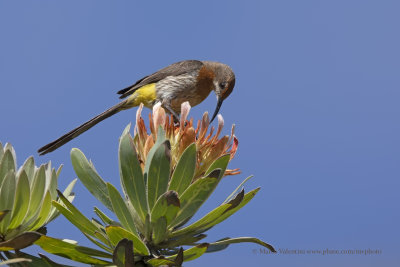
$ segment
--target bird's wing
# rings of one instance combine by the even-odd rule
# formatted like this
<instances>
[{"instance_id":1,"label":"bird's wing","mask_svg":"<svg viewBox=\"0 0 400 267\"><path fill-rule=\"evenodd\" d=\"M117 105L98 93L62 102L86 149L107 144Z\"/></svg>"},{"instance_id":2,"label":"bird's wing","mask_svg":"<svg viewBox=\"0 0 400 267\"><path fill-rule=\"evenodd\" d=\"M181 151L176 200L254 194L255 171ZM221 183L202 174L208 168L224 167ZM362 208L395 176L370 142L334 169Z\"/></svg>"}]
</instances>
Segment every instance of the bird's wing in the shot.
<instances>
[{"instance_id":1,"label":"bird's wing","mask_svg":"<svg viewBox=\"0 0 400 267\"><path fill-rule=\"evenodd\" d=\"M177 76L186 73L198 70L203 66L203 62L196 60L187 60L174 63L150 75L144 77L132 85L117 92L120 96L121 99L126 97L133 93L136 90L143 86L148 84L157 82L169 76Z\"/></svg>"}]
</instances>

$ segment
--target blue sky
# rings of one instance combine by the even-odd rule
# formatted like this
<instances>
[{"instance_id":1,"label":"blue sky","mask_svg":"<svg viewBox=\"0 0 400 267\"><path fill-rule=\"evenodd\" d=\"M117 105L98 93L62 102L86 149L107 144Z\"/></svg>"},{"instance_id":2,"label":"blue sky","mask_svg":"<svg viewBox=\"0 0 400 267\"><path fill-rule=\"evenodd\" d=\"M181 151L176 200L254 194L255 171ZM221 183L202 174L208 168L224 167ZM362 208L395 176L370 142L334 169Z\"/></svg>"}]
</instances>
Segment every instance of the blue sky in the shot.
<instances>
[{"instance_id":1,"label":"blue sky","mask_svg":"<svg viewBox=\"0 0 400 267\"><path fill-rule=\"evenodd\" d=\"M116 91L127 86L143 76L176 61L186 59L214 60L229 64L236 73L236 88L220 109L226 124L225 133L235 122L240 143L238 154L230 166L242 168L242 175L224 179L215 193L201 210L202 215L215 207L248 175L256 176L245 186L248 191L261 185L261 190L251 203L227 221L210 231L206 241L212 241L228 236L256 236L272 244L278 249L304 250L345 249L380 249L381 255L265 255L254 250L260 248L253 244L236 244L219 253L206 255L184 266L398 266L400 243L399 187L400 133L400 68L399 1L116 1L0 1L0 80L1 106L0 142L12 142L15 147L20 165L32 153L40 164L50 160L55 164L65 164L59 182L62 189L75 177L69 157L71 147L78 147L92 160L103 178L119 186L117 155L118 138L126 125L134 119L135 109L123 112L105 121L53 153L40 157L35 153L38 148L118 102ZM82 245L91 245L80 232L60 216L47 230L50 236L79 240ZM77 183L75 204L89 217L94 217L93 206L101 206L82 185ZM192 109L191 115L198 119L205 110L213 111L216 103L215 96L210 96L204 103Z\"/></svg>"}]
</instances>

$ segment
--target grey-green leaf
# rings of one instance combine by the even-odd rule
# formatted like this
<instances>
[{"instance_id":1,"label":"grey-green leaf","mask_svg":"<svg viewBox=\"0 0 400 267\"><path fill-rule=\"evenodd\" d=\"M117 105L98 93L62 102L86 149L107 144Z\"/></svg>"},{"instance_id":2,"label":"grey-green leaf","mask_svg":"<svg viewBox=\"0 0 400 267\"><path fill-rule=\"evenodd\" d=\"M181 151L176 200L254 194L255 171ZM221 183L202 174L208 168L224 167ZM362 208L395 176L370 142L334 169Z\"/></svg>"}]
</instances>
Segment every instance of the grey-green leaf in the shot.
<instances>
[{"instance_id":1,"label":"grey-green leaf","mask_svg":"<svg viewBox=\"0 0 400 267\"><path fill-rule=\"evenodd\" d=\"M109 225L113 224L113 220L110 218L104 213L99 209L96 207L94 207L94 211L103 222L104 223L108 225Z\"/></svg>"},{"instance_id":2,"label":"grey-green leaf","mask_svg":"<svg viewBox=\"0 0 400 267\"><path fill-rule=\"evenodd\" d=\"M181 206L176 218L171 222L170 226L178 226L190 219L207 199L214 190L218 183L220 179L221 175L221 169L215 169L206 177L198 179L198 180L190 185L188 189L184 192L180 198Z\"/></svg>"},{"instance_id":3,"label":"grey-green leaf","mask_svg":"<svg viewBox=\"0 0 400 267\"><path fill-rule=\"evenodd\" d=\"M242 181L240 185L227 197L223 203L227 203L241 190L243 186L247 181L253 177L253 175L250 176L246 178L246 179Z\"/></svg>"},{"instance_id":4,"label":"grey-green leaf","mask_svg":"<svg viewBox=\"0 0 400 267\"><path fill-rule=\"evenodd\" d=\"M122 186L131 203L133 207L139 215L143 222L148 212L148 208L146 195L146 191L143 174L140 165L132 139L128 132L120 138L119 151L119 165L121 181Z\"/></svg>"},{"instance_id":5,"label":"grey-green leaf","mask_svg":"<svg viewBox=\"0 0 400 267\"><path fill-rule=\"evenodd\" d=\"M193 260L199 257L205 253L209 245L208 243L202 243L198 245L188 249L183 252L183 257L185 262ZM169 260L174 260L179 255L173 255L171 256L165 258Z\"/></svg>"},{"instance_id":6,"label":"grey-green leaf","mask_svg":"<svg viewBox=\"0 0 400 267\"><path fill-rule=\"evenodd\" d=\"M178 196L176 192L171 190L160 196L155 205L151 213L151 222L155 223L161 216L165 216L168 225L176 216L176 215L180 208L180 201Z\"/></svg>"},{"instance_id":7,"label":"grey-green leaf","mask_svg":"<svg viewBox=\"0 0 400 267\"><path fill-rule=\"evenodd\" d=\"M216 169L221 169L221 173L219 178L222 178L224 174L228 164L230 160L230 154L225 154L227 155L224 155L215 160L210 166L206 172L205 175L206 176Z\"/></svg>"},{"instance_id":8,"label":"grey-green leaf","mask_svg":"<svg viewBox=\"0 0 400 267\"><path fill-rule=\"evenodd\" d=\"M163 215L161 218L160 216L156 222L152 224L153 228L153 240L154 244L158 244L166 239L167 235L167 221L165 217Z\"/></svg>"},{"instance_id":9,"label":"grey-green leaf","mask_svg":"<svg viewBox=\"0 0 400 267\"><path fill-rule=\"evenodd\" d=\"M117 189L111 184L107 182L107 186L112 205L114 211L122 226L137 236L139 236L135 225L134 220L128 208Z\"/></svg>"},{"instance_id":10,"label":"grey-green leaf","mask_svg":"<svg viewBox=\"0 0 400 267\"><path fill-rule=\"evenodd\" d=\"M144 171L144 173L148 173L150 166L151 162L155 152L162 143L166 140L165 136L165 132L161 125L160 125L157 131L157 138L155 143L147 155Z\"/></svg>"},{"instance_id":11,"label":"grey-green leaf","mask_svg":"<svg viewBox=\"0 0 400 267\"><path fill-rule=\"evenodd\" d=\"M108 262L94 257L99 257L110 258L111 255L102 251L97 250L87 247L80 246L66 242L62 240L57 239L42 235L35 243L35 244L40 246L44 250L50 253L58 255L76 261L88 264L99 265L103 266L105 265L109 266L110 262Z\"/></svg>"},{"instance_id":12,"label":"grey-green leaf","mask_svg":"<svg viewBox=\"0 0 400 267\"><path fill-rule=\"evenodd\" d=\"M99 175L92 164L88 161L84 154L78 148L73 148L71 151L71 161L74 169L77 175L81 181L85 186L93 195L95 197L109 209L113 212L112 207L108 194L107 186L105 182Z\"/></svg>"},{"instance_id":13,"label":"grey-green leaf","mask_svg":"<svg viewBox=\"0 0 400 267\"><path fill-rule=\"evenodd\" d=\"M115 249L113 253L113 263L117 265L118 266L130 267L134 267L133 241L132 243L132 241L125 238L121 240L120 240Z\"/></svg>"},{"instance_id":14,"label":"grey-green leaf","mask_svg":"<svg viewBox=\"0 0 400 267\"><path fill-rule=\"evenodd\" d=\"M31 198L30 197L30 187L28 178L26 173L24 169L20 174L18 179L16 191L14 204L12 213L11 217L12 216L10 224L8 228L11 229L15 228L15 227L19 226L25 217L28 210L29 205L29 201L26 200Z\"/></svg>"},{"instance_id":15,"label":"grey-green leaf","mask_svg":"<svg viewBox=\"0 0 400 267\"><path fill-rule=\"evenodd\" d=\"M150 253L147 247L143 241L138 237L133 234L127 230L121 227L117 226L107 226L106 228L106 232L109 239L113 245L116 245L121 239L126 238L133 241L134 249L135 253L141 255L150 255Z\"/></svg>"},{"instance_id":16,"label":"grey-green leaf","mask_svg":"<svg viewBox=\"0 0 400 267\"><path fill-rule=\"evenodd\" d=\"M30 184L31 184L34 177L35 169L35 165L34 158L31 156L26 160L20 169L20 172L25 171L26 174L28 178Z\"/></svg>"},{"instance_id":17,"label":"grey-green leaf","mask_svg":"<svg viewBox=\"0 0 400 267\"><path fill-rule=\"evenodd\" d=\"M4 154L4 149L2 144L0 141L0 163L1 161L1 160Z\"/></svg>"},{"instance_id":18,"label":"grey-green leaf","mask_svg":"<svg viewBox=\"0 0 400 267\"><path fill-rule=\"evenodd\" d=\"M275 253L276 251L273 246L265 242L264 242L257 238L251 237L241 237L237 238L229 238L219 241L212 243L209 245L216 246L222 246L231 244L236 243L240 243L249 242L258 244L265 247L269 249L270 251Z\"/></svg>"},{"instance_id":19,"label":"grey-green leaf","mask_svg":"<svg viewBox=\"0 0 400 267\"><path fill-rule=\"evenodd\" d=\"M35 218L38 214L40 210L40 206L45 194L46 178L45 169L45 165L41 165L37 171L35 172L35 176L33 182L31 186L31 193L29 209L27 216L24 221L28 221L30 219Z\"/></svg>"},{"instance_id":20,"label":"grey-green leaf","mask_svg":"<svg viewBox=\"0 0 400 267\"><path fill-rule=\"evenodd\" d=\"M201 225L203 226L197 230L193 232L190 233L194 234L198 234L203 232L207 230L225 220L244 206L253 198L260 189L261 188L257 188L249 192L244 195L242 201L236 206L231 206L227 209L219 216L205 225ZM230 202L223 205L226 205L230 203L234 201L233 200Z\"/></svg>"},{"instance_id":21,"label":"grey-green leaf","mask_svg":"<svg viewBox=\"0 0 400 267\"><path fill-rule=\"evenodd\" d=\"M42 203L41 208L36 221L31 226L33 231L39 228L44 224L47 223L50 216L49 216L52 206L52 200L51 195L49 191L47 191Z\"/></svg>"},{"instance_id":22,"label":"grey-green leaf","mask_svg":"<svg viewBox=\"0 0 400 267\"><path fill-rule=\"evenodd\" d=\"M148 197L148 202L150 210L153 208L157 200L161 195L167 191L169 179L170 171L170 145L169 140L166 140L157 148L152 159L148 173L148 181L147 185L148 187L147 191Z\"/></svg>"},{"instance_id":23,"label":"grey-green leaf","mask_svg":"<svg viewBox=\"0 0 400 267\"><path fill-rule=\"evenodd\" d=\"M12 210L0 210L0 223L4 218L4 217Z\"/></svg>"},{"instance_id":24,"label":"grey-green leaf","mask_svg":"<svg viewBox=\"0 0 400 267\"><path fill-rule=\"evenodd\" d=\"M203 229L208 228L211 223L216 220L227 210L228 210L231 205L232 204L223 204L213 210L197 221L185 227L173 232L171 236L172 237L181 236L196 232L196 231L200 232L199 230Z\"/></svg>"},{"instance_id":25,"label":"grey-green leaf","mask_svg":"<svg viewBox=\"0 0 400 267\"><path fill-rule=\"evenodd\" d=\"M73 179L68 185L63 192L63 194L71 203L74 198L74 194L72 191L77 181L77 177L76 179ZM51 209L50 216L48 217L46 222L49 222L55 219L59 214L59 213L55 207L52 207ZM60 164L59 171L62 166Z\"/></svg>"},{"instance_id":26,"label":"grey-green leaf","mask_svg":"<svg viewBox=\"0 0 400 267\"><path fill-rule=\"evenodd\" d=\"M15 171L16 169L16 163L11 150L6 150L0 162L0 185L1 185L5 177L9 171Z\"/></svg>"},{"instance_id":27,"label":"grey-green leaf","mask_svg":"<svg viewBox=\"0 0 400 267\"><path fill-rule=\"evenodd\" d=\"M14 201L16 186L15 172L11 169L6 175L2 183L0 190L0 211L8 210L12 210ZM4 233L6 229L7 229L11 218L11 214L7 213L4 217L0 223L0 233Z\"/></svg>"},{"instance_id":28,"label":"grey-green leaf","mask_svg":"<svg viewBox=\"0 0 400 267\"><path fill-rule=\"evenodd\" d=\"M89 234L87 235L95 236L94 232L95 234L99 229L87 218L71 203L66 198L62 193L58 191L58 192L60 199L65 206L65 208L61 203L54 201L52 202L55 207L73 224L84 233Z\"/></svg>"},{"instance_id":29,"label":"grey-green leaf","mask_svg":"<svg viewBox=\"0 0 400 267\"><path fill-rule=\"evenodd\" d=\"M5 251L13 249L13 250L17 250L22 249L32 244L41 237L41 234L40 234L36 232L25 232L21 234L13 238L13 239L2 242L0 242L0 251Z\"/></svg>"},{"instance_id":30,"label":"grey-green leaf","mask_svg":"<svg viewBox=\"0 0 400 267\"><path fill-rule=\"evenodd\" d=\"M189 145L182 154L177 164L172 176L169 187L169 190L174 190L180 195L185 191L190 184L193 178L195 172L196 162L196 144L194 143Z\"/></svg>"}]
</instances>

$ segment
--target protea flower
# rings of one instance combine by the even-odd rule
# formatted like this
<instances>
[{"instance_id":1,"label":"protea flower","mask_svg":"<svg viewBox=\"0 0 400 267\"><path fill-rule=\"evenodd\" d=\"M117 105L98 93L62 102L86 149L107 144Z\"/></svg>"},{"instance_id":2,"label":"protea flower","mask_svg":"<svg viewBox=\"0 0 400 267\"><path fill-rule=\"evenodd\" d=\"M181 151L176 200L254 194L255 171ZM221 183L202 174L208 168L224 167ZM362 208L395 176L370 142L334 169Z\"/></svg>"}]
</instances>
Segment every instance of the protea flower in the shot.
<instances>
[{"instance_id":1,"label":"protea flower","mask_svg":"<svg viewBox=\"0 0 400 267\"><path fill-rule=\"evenodd\" d=\"M218 115L218 128L215 135L212 126L208 134L209 120L207 112L194 128L193 120L187 120L190 107L188 103L183 103L180 124L175 126L172 118L165 114L165 110L156 104L150 117L150 132L148 133L141 115L142 107L137 110L134 138L130 134L130 124L124 131L119 142L119 167L123 197L112 184L105 182L80 150L74 148L71 152L71 158L74 169L79 178L91 193L116 215L118 222L112 220L106 214L95 207L95 212L102 222L88 219L65 198L60 194L64 206L58 203L53 204L94 243L106 251L108 255L99 251L88 253L89 257L85 258L81 255L68 258L91 264L111 264L94 256L112 258L115 265L133 266L133 262L142 266L180 266L182 262L192 260L207 252L213 252L226 248L230 243L253 242L262 245L273 251L273 247L256 238L225 238L213 243L198 242L206 237L205 232L226 219L249 202L260 189L255 189L245 194L241 187L248 178L218 207L190 225L185 225L208 198L225 175L239 174L238 169L228 170L227 166L237 150L238 143L233 127L229 136L219 137L223 126L222 116ZM63 255L64 244L57 240L46 239L36 243L49 252ZM185 251L182 247L189 247ZM83 251L82 247L76 251Z\"/></svg>"},{"instance_id":2,"label":"protea flower","mask_svg":"<svg viewBox=\"0 0 400 267\"><path fill-rule=\"evenodd\" d=\"M33 157L28 158L21 167L17 169L16 155L14 149L10 144L6 144L4 148L0 142L0 251L18 250L30 245L42 235L46 231L44 226L55 218L59 213L55 207L52 207L52 201L58 201L57 190L57 182L61 169L62 165L57 170L51 167L51 161L36 168ZM68 200L72 201L74 197L72 191L76 180L73 180L64 192Z\"/></svg>"},{"instance_id":3,"label":"protea flower","mask_svg":"<svg viewBox=\"0 0 400 267\"><path fill-rule=\"evenodd\" d=\"M168 117L160 104L155 105L153 109L153 115L150 114L149 119L150 134L148 134L143 118L141 116L143 106L139 106L136 117L136 124L134 132L134 142L138 155L139 160L143 166L151 149L157 141L157 132L160 126L165 134L165 138L169 140L170 144L171 157L170 160L171 170L174 170L177 163L183 153L188 146L195 143L196 147L196 159L195 172L193 178L194 181L201 177L215 160L224 155L230 154L230 160L234 158L238 145L238 140L234 134L234 124L232 127L230 136L226 135L219 139L224 125L224 121L221 115L218 115L218 127L216 132L213 136L214 131L214 127L211 127L210 132L207 134L210 122L208 112L205 112L201 121L198 121L196 129L193 124L193 119L186 121L191 107L187 101L182 106L179 126L175 126L172 115ZM233 170L225 170L224 175L232 175L239 174L238 168Z\"/></svg>"}]
</instances>

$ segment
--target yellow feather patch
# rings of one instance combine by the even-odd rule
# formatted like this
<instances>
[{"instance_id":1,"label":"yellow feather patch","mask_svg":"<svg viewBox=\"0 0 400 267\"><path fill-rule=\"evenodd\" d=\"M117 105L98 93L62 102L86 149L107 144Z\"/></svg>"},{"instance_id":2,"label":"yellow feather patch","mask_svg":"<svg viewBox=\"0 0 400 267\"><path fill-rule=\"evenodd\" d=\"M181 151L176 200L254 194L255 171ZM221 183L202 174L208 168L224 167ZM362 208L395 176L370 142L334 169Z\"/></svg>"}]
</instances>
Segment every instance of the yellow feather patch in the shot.
<instances>
[{"instance_id":1,"label":"yellow feather patch","mask_svg":"<svg viewBox=\"0 0 400 267\"><path fill-rule=\"evenodd\" d=\"M153 104L156 99L156 83L152 83L141 87L135 91L132 95L128 97L128 105L131 106L137 106L141 104L139 103L143 103L145 107L151 108Z\"/></svg>"}]
</instances>

